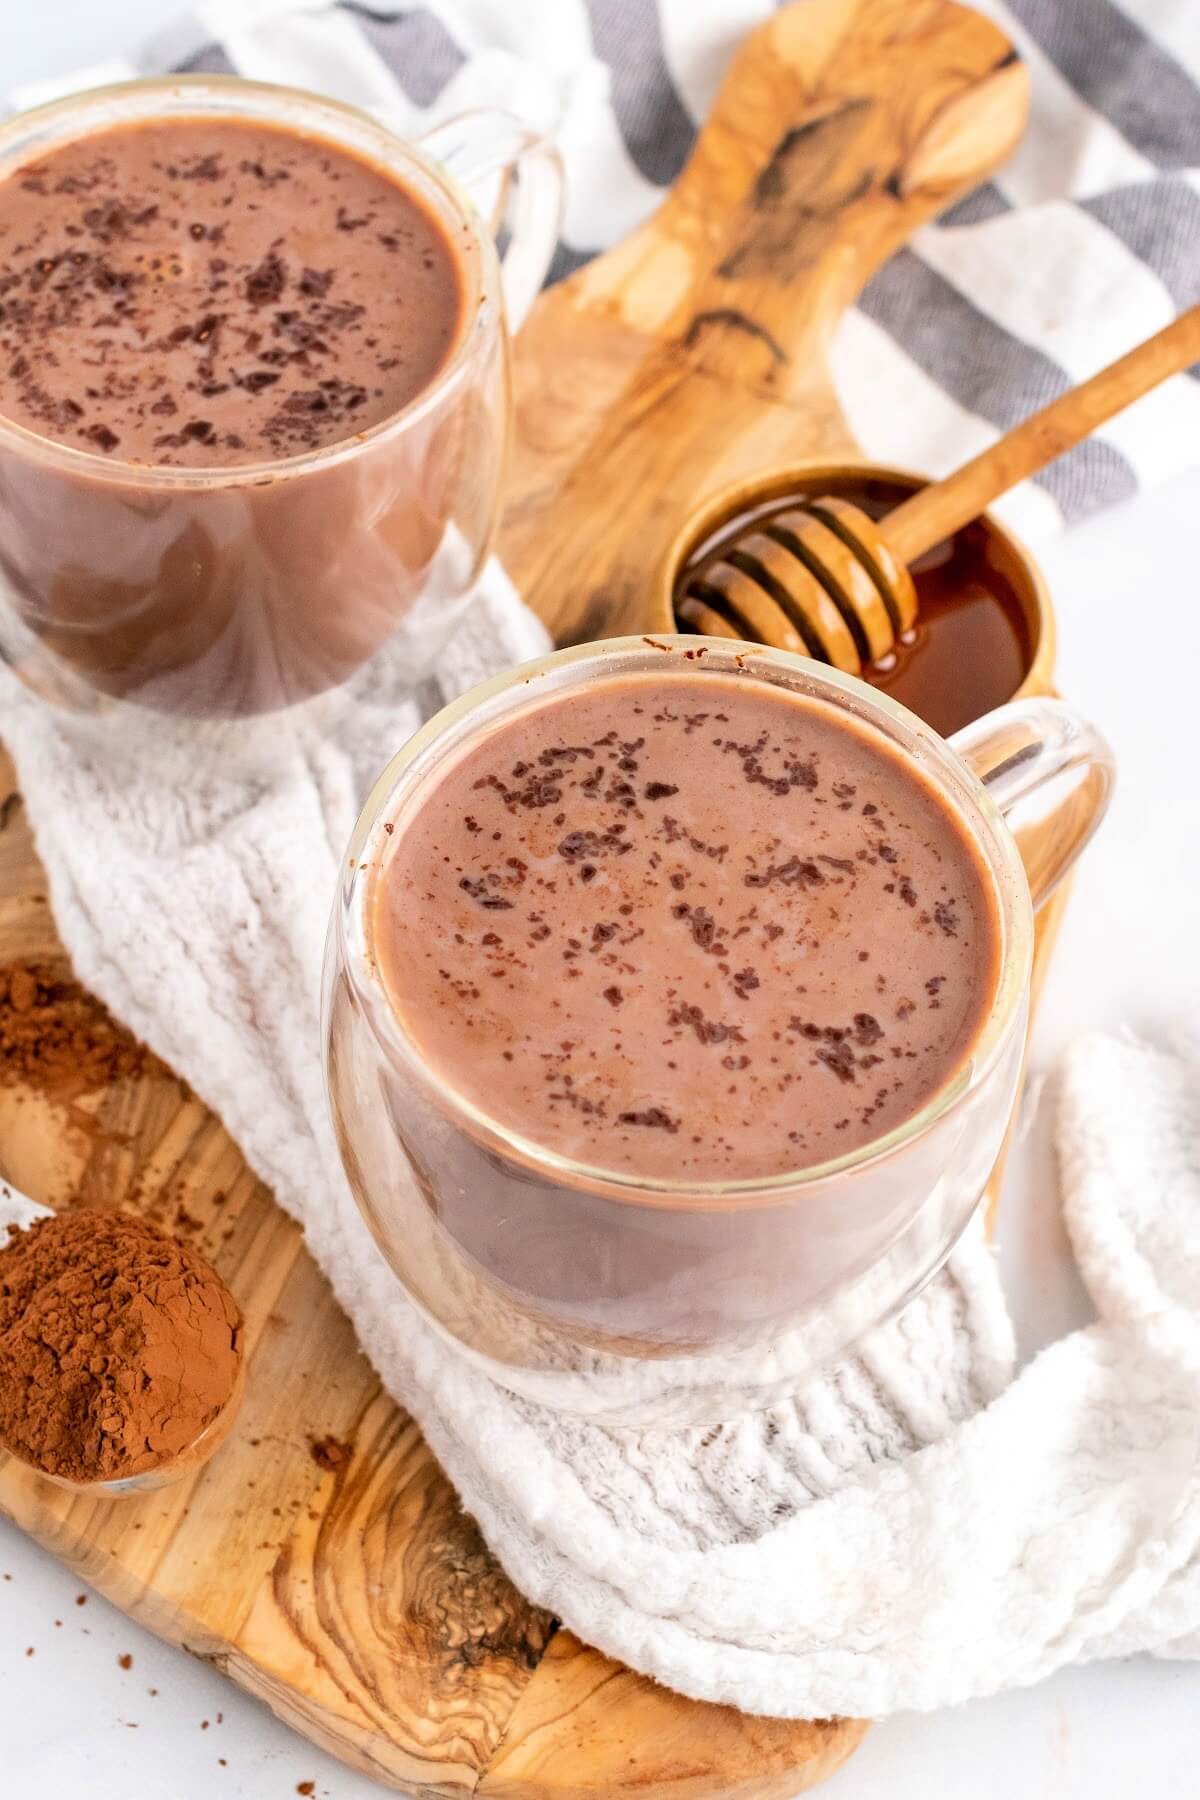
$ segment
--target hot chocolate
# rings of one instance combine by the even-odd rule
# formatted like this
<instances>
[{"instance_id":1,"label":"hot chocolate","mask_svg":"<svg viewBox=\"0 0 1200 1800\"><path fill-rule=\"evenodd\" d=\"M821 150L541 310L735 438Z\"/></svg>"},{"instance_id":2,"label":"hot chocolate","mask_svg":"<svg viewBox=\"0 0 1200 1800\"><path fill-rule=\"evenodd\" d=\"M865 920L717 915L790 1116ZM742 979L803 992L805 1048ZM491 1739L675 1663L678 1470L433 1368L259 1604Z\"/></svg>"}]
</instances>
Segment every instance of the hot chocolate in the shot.
<instances>
[{"instance_id":1,"label":"hot chocolate","mask_svg":"<svg viewBox=\"0 0 1200 1800\"><path fill-rule=\"evenodd\" d=\"M508 403L502 329L473 221L438 177L370 119L288 90L197 80L85 93L0 132L27 148L0 152L0 656L54 699L90 706L95 690L172 711L233 715L275 708L339 684L389 640L416 681L450 630L471 591L494 527Z\"/></svg>"},{"instance_id":2,"label":"hot chocolate","mask_svg":"<svg viewBox=\"0 0 1200 1800\"><path fill-rule=\"evenodd\" d=\"M478 739L417 790L393 822L372 892L373 948L395 1016L435 1075L500 1126L549 1151L595 1167L650 1179L753 1181L809 1167L881 1139L939 1092L968 1059L994 997L1000 962L997 898L973 840L955 813L883 736L826 703L751 679L672 672L616 677L527 707Z\"/></svg>"},{"instance_id":3,"label":"hot chocolate","mask_svg":"<svg viewBox=\"0 0 1200 1800\"><path fill-rule=\"evenodd\" d=\"M125 462L203 468L286 458L352 437L402 409L429 384L459 336L463 300L461 271L445 232L419 200L390 175L328 142L250 122L179 118L120 126L65 143L0 182L0 413L42 435Z\"/></svg>"}]
</instances>

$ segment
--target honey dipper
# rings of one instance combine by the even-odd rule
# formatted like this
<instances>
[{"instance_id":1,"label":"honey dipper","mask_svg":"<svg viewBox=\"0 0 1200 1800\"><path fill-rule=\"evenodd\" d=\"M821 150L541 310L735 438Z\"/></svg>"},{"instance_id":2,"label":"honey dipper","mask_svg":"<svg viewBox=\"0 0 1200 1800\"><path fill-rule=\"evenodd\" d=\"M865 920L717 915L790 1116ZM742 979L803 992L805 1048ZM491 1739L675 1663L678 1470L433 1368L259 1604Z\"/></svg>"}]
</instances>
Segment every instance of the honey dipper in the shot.
<instances>
[{"instance_id":1,"label":"honey dipper","mask_svg":"<svg viewBox=\"0 0 1200 1800\"><path fill-rule=\"evenodd\" d=\"M898 637L913 630L918 600L909 565L977 517L996 498L1085 439L1095 429L1168 377L1200 359L1200 304L1113 363L1034 414L945 479L922 488L877 522L843 497L802 498L753 520L684 568L676 586L675 612L682 625L703 634L749 639L817 658L855 676L893 651ZM739 490L737 511L747 511L756 503L752 484Z\"/></svg>"}]
</instances>

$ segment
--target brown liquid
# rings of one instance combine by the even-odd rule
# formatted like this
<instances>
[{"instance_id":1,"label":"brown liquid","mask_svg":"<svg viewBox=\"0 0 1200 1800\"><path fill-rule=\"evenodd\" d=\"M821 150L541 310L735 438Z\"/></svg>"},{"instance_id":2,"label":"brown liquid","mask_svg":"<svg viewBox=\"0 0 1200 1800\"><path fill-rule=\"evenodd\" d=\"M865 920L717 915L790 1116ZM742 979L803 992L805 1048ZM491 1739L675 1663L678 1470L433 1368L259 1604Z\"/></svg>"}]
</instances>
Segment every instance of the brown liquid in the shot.
<instances>
[{"instance_id":1,"label":"brown liquid","mask_svg":"<svg viewBox=\"0 0 1200 1800\"><path fill-rule=\"evenodd\" d=\"M450 764L395 822L371 898L375 954L397 1015L434 1072L497 1122L543 1147L592 1165L653 1178L754 1180L813 1165L878 1139L930 1100L967 1058L995 992L999 936L995 898L975 847L954 815L884 738L828 706L751 680L693 673L614 679L531 707L493 730Z\"/></svg>"},{"instance_id":2,"label":"brown liquid","mask_svg":"<svg viewBox=\"0 0 1200 1800\"><path fill-rule=\"evenodd\" d=\"M437 374L460 332L463 283L456 257L440 226L418 200L388 174L330 144L254 123L196 118L121 126L64 144L0 182L0 413L39 433L125 462L206 467L271 460L317 449L368 429L408 405Z\"/></svg>"},{"instance_id":3,"label":"brown liquid","mask_svg":"<svg viewBox=\"0 0 1200 1800\"><path fill-rule=\"evenodd\" d=\"M58 699L91 689L172 711L233 716L279 707L341 683L405 625L419 676L423 649L472 584L495 522L508 399L500 334L480 337L470 378L429 390L466 331L467 264L421 195L334 141L244 119L154 119L81 137L15 169L0 187L0 413L38 433L33 441L0 434L0 656ZM424 394L428 400L397 433L370 430ZM47 454L46 438L92 453L76 466ZM339 453L297 465L298 454L337 447Z\"/></svg>"}]
</instances>

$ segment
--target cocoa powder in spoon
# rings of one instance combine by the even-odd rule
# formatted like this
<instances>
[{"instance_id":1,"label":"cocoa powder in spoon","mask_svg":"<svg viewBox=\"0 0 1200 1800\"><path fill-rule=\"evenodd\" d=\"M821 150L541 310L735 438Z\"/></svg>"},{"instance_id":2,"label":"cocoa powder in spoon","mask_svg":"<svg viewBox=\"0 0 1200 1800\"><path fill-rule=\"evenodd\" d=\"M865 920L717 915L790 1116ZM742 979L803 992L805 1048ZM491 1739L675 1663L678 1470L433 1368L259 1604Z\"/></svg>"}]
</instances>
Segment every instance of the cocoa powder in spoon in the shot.
<instances>
[{"instance_id":1,"label":"cocoa powder in spoon","mask_svg":"<svg viewBox=\"0 0 1200 1800\"><path fill-rule=\"evenodd\" d=\"M221 1277L201 1256L138 1217L83 1209L38 1220L0 1246L0 1445L46 1473L84 1483L145 1473L186 1454L228 1403L238 1381L242 1354L240 1313Z\"/></svg>"}]
</instances>

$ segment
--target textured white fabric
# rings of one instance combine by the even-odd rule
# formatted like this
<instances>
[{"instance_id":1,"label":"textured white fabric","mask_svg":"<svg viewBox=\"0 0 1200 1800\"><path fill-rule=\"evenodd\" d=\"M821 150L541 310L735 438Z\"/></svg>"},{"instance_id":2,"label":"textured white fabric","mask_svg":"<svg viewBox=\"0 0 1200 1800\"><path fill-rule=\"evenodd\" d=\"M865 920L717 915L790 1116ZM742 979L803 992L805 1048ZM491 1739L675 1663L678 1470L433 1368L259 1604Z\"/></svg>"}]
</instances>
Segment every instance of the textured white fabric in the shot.
<instances>
[{"instance_id":1,"label":"textured white fabric","mask_svg":"<svg viewBox=\"0 0 1200 1800\"><path fill-rule=\"evenodd\" d=\"M413 1414L517 1585L599 1647L693 1696L778 1715L870 1714L935 1706L1041 1677L1065 1662L1144 1649L1200 1655L1200 1086L1194 1062L1129 1043L1084 1045L1068 1067L1060 1134L1070 1225L1101 1322L1048 1350L1012 1382L1013 1341L992 1258L975 1228L909 1309L785 1407L708 1430L622 1434L550 1415L501 1391L448 1348L406 1304L353 1206L333 1146L319 1069L318 976L335 870L366 786L417 721L418 705L380 668L344 696L206 739L144 711L90 721L49 712L3 676L3 723L50 882L55 916L80 976L218 1111L254 1166L299 1220L387 1387ZM441 692L458 691L491 669L541 651L542 633L493 566L479 606L438 669Z\"/></svg>"}]
</instances>

